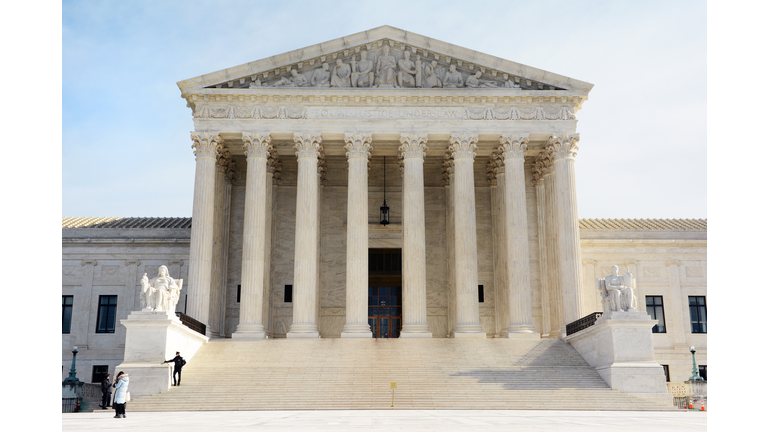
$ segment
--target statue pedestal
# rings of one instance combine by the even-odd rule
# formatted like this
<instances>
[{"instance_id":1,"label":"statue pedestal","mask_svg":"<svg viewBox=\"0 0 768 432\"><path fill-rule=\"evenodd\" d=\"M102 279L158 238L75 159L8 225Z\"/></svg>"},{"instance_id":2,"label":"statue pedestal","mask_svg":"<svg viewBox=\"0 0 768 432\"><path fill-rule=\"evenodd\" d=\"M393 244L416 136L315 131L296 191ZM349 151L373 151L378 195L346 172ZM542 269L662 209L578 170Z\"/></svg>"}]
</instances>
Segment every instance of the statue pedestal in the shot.
<instances>
[{"instance_id":1,"label":"statue pedestal","mask_svg":"<svg viewBox=\"0 0 768 432\"><path fill-rule=\"evenodd\" d=\"M174 357L177 350L188 363L195 353L203 344L208 342L209 338L183 325L173 312L134 311L125 319L120 321L126 328L125 354L123 363L117 366L116 371L122 371L128 374L130 378L128 390L133 398L151 394L159 393L170 388L172 380L172 364L160 364Z\"/></svg>"},{"instance_id":2,"label":"statue pedestal","mask_svg":"<svg viewBox=\"0 0 768 432\"><path fill-rule=\"evenodd\" d=\"M571 335L565 338L600 375L610 387L625 393L630 393L650 399L672 402L672 395L667 392L666 381L663 369L655 360L651 328L658 322L644 312L630 310L626 312L620 311L598 318L595 325Z\"/></svg>"}]
</instances>

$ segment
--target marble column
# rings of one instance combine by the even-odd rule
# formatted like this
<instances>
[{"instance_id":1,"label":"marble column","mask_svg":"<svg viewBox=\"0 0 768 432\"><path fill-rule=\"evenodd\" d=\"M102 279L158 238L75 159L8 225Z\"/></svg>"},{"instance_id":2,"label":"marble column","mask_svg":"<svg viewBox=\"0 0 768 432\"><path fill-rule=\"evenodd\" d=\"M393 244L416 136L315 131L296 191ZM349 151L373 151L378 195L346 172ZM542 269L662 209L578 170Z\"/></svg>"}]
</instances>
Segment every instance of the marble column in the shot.
<instances>
[{"instance_id":1,"label":"marble column","mask_svg":"<svg viewBox=\"0 0 768 432\"><path fill-rule=\"evenodd\" d=\"M286 338L318 338L317 315L318 244L318 155L322 150L321 143L322 139L320 133L296 133L294 137L295 147L298 162L297 195L294 272L293 301L293 322Z\"/></svg>"},{"instance_id":2,"label":"marble column","mask_svg":"<svg viewBox=\"0 0 768 432\"><path fill-rule=\"evenodd\" d=\"M473 163L478 139L478 135L458 134L450 136L450 148L452 152L454 161L454 180L453 184L455 248L455 276L457 300L456 323L454 330L454 338L485 338L486 334L482 329L479 318L477 252L477 243Z\"/></svg>"},{"instance_id":3,"label":"marble column","mask_svg":"<svg viewBox=\"0 0 768 432\"><path fill-rule=\"evenodd\" d=\"M546 156L542 159L543 165L544 199L546 250L546 258L547 266L546 277L550 295L549 296L550 308L549 306L550 326L549 338L565 337L565 327L562 315L562 293L560 280L558 243L559 237L556 215L557 209L555 194L555 176L553 164L553 156L551 151L546 151Z\"/></svg>"},{"instance_id":4,"label":"marble column","mask_svg":"<svg viewBox=\"0 0 768 432\"><path fill-rule=\"evenodd\" d=\"M230 230L231 197L232 185L235 180L236 164L231 158L224 174L223 196L222 203L223 207L221 210L222 217L221 240L222 243L221 254L219 258L221 268L219 284L221 288L219 295L219 337L226 337L227 333L226 321L228 274L228 266Z\"/></svg>"},{"instance_id":5,"label":"marble column","mask_svg":"<svg viewBox=\"0 0 768 432\"><path fill-rule=\"evenodd\" d=\"M224 242L225 237L224 232L225 218L224 214L228 203L229 196L227 195L226 172L228 167L231 162L231 153L227 148L223 148L217 158L216 166L215 183L214 230L212 253L212 261L209 318L209 326L211 334L221 335L221 293L225 288L226 284L222 284L222 274L225 272L222 267L222 255L225 249Z\"/></svg>"},{"instance_id":6,"label":"marble column","mask_svg":"<svg viewBox=\"0 0 768 432\"><path fill-rule=\"evenodd\" d=\"M368 168L368 164L372 148L370 144L372 140L372 134L345 134L345 148L348 161L348 182L346 268L346 321L341 334L341 338L371 338L372 334L368 320Z\"/></svg>"},{"instance_id":7,"label":"marble column","mask_svg":"<svg viewBox=\"0 0 768 432\"><path fill-rule=\"evenodd\" d=\"M552 135L548 141L548 147L554 152L555 180L555 193L557 204L557 222L559 233L559 241L560 275L564 324L568 324L577 320L585 315L583 304L583 285L580 242L575 175L575 156L578 149L579 133L569 135Z\"/></svg>"},{"instance_id":8,"label":"marble column","mask_svg":"<svg viewBox=\"0 0 768 432\"><path fill-rule=\"evenodd\" d=\"M547 227L545 189L543 176L544 172L544 160L547 156L547 152L540 152L535 158L531 168L532 170L532 179L536 189L537 207L537 231L538 237L540 281L541 297L542 322L541 331L542 337L549 337L551 329L551 319L550 315L551 303L551 299L548 277L548 267L546 245L546 241L547 231L552 228Z\"/></svg>"},{"instance_id":9,"label":"marble column","mask_svg":"<svg viewBox=\"0 0 768 432\"><path fill-rule=\"evenodd\" d=\"M216 157L221 147L221 139L218 133L206 132L191 132L196 163L191 235L190 243L189 276L189 284L187 314L196 320L204 324L209 324L209 310L214 228L215 182L215 173Z\"/></svg>"},{"instance_id":10,"label":"marble column","mask_svg":"<svg viewBox=\"0 0 768 432\"><path fill-rule=\"evenodd\" d=\"M491 199L493 228L494 270L494 295L496 318L496 337L505 337L509 323L508 298L506 272L506 264L507 250L505 228L505 184L506 172L500 150L496 149L492 152L487 165L487 169L491 191Z\"/></svg>"},{"instance_id":11,"label":"marble column","mask_svg":"<svg viewBox=\"0 0 768 432\"><path fill-rule=\"evenodd\" d=\"M510 338L525 337L539 337L533 324L531 305L532 301L529 264L527 212L525 185L524 159L527 148L528 135L502 135L499 140L506 169L505 184L505 201L506 215L505 220L507 252L507 284L509 311L509 323L506 337Z\"/></svg>"},{"instance_id":12,"label":"marble column","mask_svg":"<svg viewBox=\"0 0 768 432\"><path fill-rule=\"evenodd\" d=\"M445 208L446 228L447 261L448 279L448 333L447 337L452 336L455 324L456 308L455 273L455 254L453 196L452 182L453 180L453 160L451 150L447 149L444 156L444 160L442 168L442 181L445 191L445 200L446 204Z\"/></svg>"},{"instance_id":13,"label":"marble column","mask_svg":"<svg viewBox=\"0 0 768 432\"><path fill-rule=\"evenodd\" d=\"M403 280L403 326L400 338L431 338L432 334L427 323L426 280L425 220L424 175L423 166L427 139L427 135L409 134L401 134L400 139L401 144L398 150L403 160Z\"/></svg>"},{"instance_id":14,"label":"marble column","mask_svg":"<svg viewBox=\"0 0 768 432\"><path fill-rule=\"evenodd\" d=\"M273 266L271 264L273 242L274 216L274 207L275 194L274 185L279 181L279 177L282 167L276 150L274 148L270 150L266 168L266 175L265 179L266 183L266 206L265 237L264 268L263 315L265 331L268 337L272 337L272 329L271 310L272 298L271 275Z\"/></svg>"},{"instance_id":15,"label":"marble column","mask_svg":"<svg viewBox=\"0 0 768 432\"><path fill-rule=\"evenodd\" d=\"M240 319L236 330L232 335L232 339L262 340L266 338L266 334L263 323L263 315L265 258L266 222L267 216L266 206L267 188L266 181L268 156L271 149L271 136L267 134L244 132L242 136L247 163L245 209L243 224L243 240L240 315Z\"/></svg>"}]
</instances>

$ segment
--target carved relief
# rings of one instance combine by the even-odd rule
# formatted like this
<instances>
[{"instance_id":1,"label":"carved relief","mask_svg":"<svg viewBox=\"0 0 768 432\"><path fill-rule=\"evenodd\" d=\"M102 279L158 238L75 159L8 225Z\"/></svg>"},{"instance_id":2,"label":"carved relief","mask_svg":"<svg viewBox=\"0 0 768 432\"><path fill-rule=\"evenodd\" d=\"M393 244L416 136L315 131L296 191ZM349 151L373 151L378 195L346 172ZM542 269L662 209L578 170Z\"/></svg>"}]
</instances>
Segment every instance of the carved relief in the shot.
<instances>
[{"instance_id":1,"label":"carved relief","mask_svg":"<svg viewBox=\"0 0 768 432\"><path fill-rule=\"evenodd\" d=\"M191 138L193 141L193 145L191 146L194 150L194 155L197 157L202 157L215 158L222 147L221 142L222 141L218 133L206 132L191 132Z\"/></svg>"},{"instance_id":2,"label":"carved relief","mask_svg":"<svg viewBox=\"0 0 768 432\"><path fill-rule=\"evenodd\" d=\"M370 144L372 141L372 134L351 134L347 133L345 136L345 146L343 147L346 151L346 156L348 159L357 158L362 158L367 160L370 157L372 148Z\"/></svg>"},{"instance_id":3,"label":"carved relief","mask_svg":"<svg viewBox=\"0 0 768 432\"><path fill-rule=\"evenodd\" d=\"M532 181L534 185L543 185L543 178L545 171L546 165L546 161L548 157L548 152L539 152L534 159L534 161L531 167L532 173Z\"/></svg>"},{"instance_id":4,"label":"carved relief","mask_svg":"<svg viewBox=\"0 0 768 432\"><path fill-rule=\"evenodd\" d=\"M331 87L351 87L351 69L350 65L343 63L341 59L336 59L336 63L331 74L331 82L330 80Z\"/></svg>"},{"instance_id":5,"label":"carved relief","mask_svg":"<svg viewBox=\"0 0 768 432\"><path fill-rule=\"evenodd\" d=\"M500 144L499 148L505 161L511 159L523 159L528 148L527 144L529 140L529 134L522 134L520 135L502 135L499 139Z\"/></svg>"},{"instance_id":6,"label":"carved relief","mask_svg":"<svg viewBox=\"0 0 768 432\"><path fill-rule=\"evenodd\" d=\"M574 107L565 106L548 106L522 107L513 106L509 107L465 107L466 115L468 120L572 120L576 119Z\"/></svg>"},{"instance_id":7,"label":"carved relief","mask_svg":"<svg viewBox=\"0 0 768 432\"><path fill-rule=\"evenodd\" d=\"M65 275L72 275L75 269L75 267L73 266L63 266L62 270L62 274Z\"/></svg>"},{"instance_id":8,"label":"carved relief","mask_svg":"<svg viewBox=\"0 0 768 432\"><path fill-rule=\"evenodd\" d=\"M402 159L418 159L423 160L426 155L425 151L428 147L426 145L428 138L426 134L422 135L416 134L401 134L400 139L401 145L397 148Z\"/></svg>"},{"instance_id":9,"label":"carved relief","mask_svg":"<svg viewBox=\"0 0 768 432\"><path fill-rule=\"evenodd\" d=\"M328 63L323 63L322 66L314 71L310 81L310 84L314 87L330 87L330 79L331 75L329 71L329 67Z\"/></svg>"},{"instance_id":10,"label":"carved relief","mask_svg":"<svg viewBox=\"0 0 768 432\"><path fill-rule=\"evenodd\" d=\"M270 134L243 132L242 135L242 139L244 143L243 147L245 151L245 154L248 159L255 158L260 158L267 159L269 153L272 148L271 143L271 138Z\"/></svg>"},{"instance_id":11,"label":"carved relief","mask_svg":"<svg viewBox=\"0 0 768 432\"><path fill-rule=\"evenodd\" d=\"M322 149L321 143L322 139L321 134L317 133L294 133L294 151L295 149L297 158L307 158L305 157L317 158Z\"/></svg>"},{"instance_id":12,"label":"carved relief","mask_svg":"<svg viewBox=\"0 0 768 432\"><path fill-rule=\"evenodd\" d=\"M580 134L576 133L575 134L563 135L551 135L547 144L547 148L551 150L554 155L554 159L571 158L576 157L576 152L579 148L577 144L579 140Z\"/></svg>"},{"instance_id":13,"label":"carved relief","mask_svg":"<svg viewBox=\"0 0 768 432\"><path fill-rule=\"evenodd\" d=\"M441 183L444 186L450 185L450 176L453 172L454 168L454 163L452 151L449 147L445 152L441 171L442 177Z\"/></svg>"},{"instance_id":14,"label":"carved relief","mask_svg":"<svg viewBox=\"0 0 768 432\"><path fill-rule=\"evenodd\" d=\"M105 278L113 278L117 276L119 271L119 266L115 265L104 265L101 267L102 273L102 277Z\"/></svg>"},{"instance_id":15,"label":"carved relief","mask_svg":"<svg viewBox=\"0 0 768 432\"><path fill-rule=\"evenodd\" d=\"M394 87L396 84L396 58L390 54L390 48L386 44L384 47L384 54L378 58L376 65L376 83L377 87Z\"/></svg>"},{"instance_id":16,"label":"carved relief","mask_svg":"<svg viewBox=\"0 0 768 432\"><path fill-rule=\"evenodd\" d=\"M697 267L692 267L686 266L686 276L689 277L703 277L704 275L704 269L705 268L696 266Z\"/></svg>"},{"instance_id":17,"label":"carved relief","mask_svg":"<svg viewBox=\"0 0 768 432\"><path fill-rule=\"evenodd\" d=\"M356 62L354 56L351 61L351 68L352 72L351 77L351 83L353 87L372 87L374 80L374 74L373 70L374 62L367 59L367 51L361 51L361 58L360 62Z\"/></svg>"},{"instance_id":18,"label":"carved relief","mask_svg":"<svg viewBox=\"0 0 768 432\"><path fill-rule=\"evenodd\" d=\"M460 134L450 135L449 141L450 143L449 149L450 148L454 159L470 159L474 160L476 153L478 139L478 135Z\"/></svg>"},{"instance_id":19,"label":"carved relief","mask_svg":"<svg viewBox=\"0 0 768 432\"><path fill-rule=\"evenodd\" d=\"M643 275L646 277L661 277L661 268L659 267L644 267L643 271Z\"/></svg>"}]
</instances>

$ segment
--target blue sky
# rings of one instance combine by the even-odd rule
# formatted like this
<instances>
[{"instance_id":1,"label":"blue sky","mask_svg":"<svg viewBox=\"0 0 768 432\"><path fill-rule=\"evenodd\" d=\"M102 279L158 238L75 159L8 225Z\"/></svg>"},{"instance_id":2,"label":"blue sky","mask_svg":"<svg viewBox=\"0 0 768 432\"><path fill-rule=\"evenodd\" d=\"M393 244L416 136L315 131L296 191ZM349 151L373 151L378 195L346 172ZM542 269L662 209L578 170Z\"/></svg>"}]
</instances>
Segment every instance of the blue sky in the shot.
<instances>
[{"instance_id":1,"label":"blue sky","mask_svg":"<svg viewBox=\"0 0 768 432\"><path fill-rule=\"evenodd\" d=\"M699 1L614 1L608 2L536 1L439 2L389 1L366 4L358 1L310 2L215 1L64 1L62 7L62 216L191 216L195 164L188 132L193 129L191 114L176 85L178 81L343 36L385 24L595 84L589 99L578 114L581 140L577 168L579 217L654 218L706 218L706 139L706 3Z\"/></svg>"}]
</instances>

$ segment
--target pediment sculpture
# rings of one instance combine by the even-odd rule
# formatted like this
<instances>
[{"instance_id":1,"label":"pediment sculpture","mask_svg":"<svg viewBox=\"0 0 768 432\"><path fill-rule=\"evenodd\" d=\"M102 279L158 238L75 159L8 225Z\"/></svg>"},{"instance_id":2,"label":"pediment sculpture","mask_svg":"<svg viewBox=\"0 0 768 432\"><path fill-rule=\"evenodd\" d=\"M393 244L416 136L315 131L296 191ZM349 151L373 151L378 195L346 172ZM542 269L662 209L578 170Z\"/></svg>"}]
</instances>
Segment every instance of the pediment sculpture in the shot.
<instances>
[{"instance_id":1,"label":"pediment sculpture","mask_svg":"<svg viewBox=\"0 0 768 432\"><path fill-rule=\"evenodd\" d=\"M160 266L158 270L158 276L150 280L145 272L142 278L141 283L140 307L142 311L165 312L174 312L180 295L183 279L174 279L170 276L166 266Z\"/></svg>"},{"instance_id":2,"label":"pediment sculpture","mask_svg":"<svg viewBox=\"0 0 768 432\"><path fill-rule=\"evenodd\" d=\"M602 293L602 303L604 315L609 316L614 312L637 312L637 298L634 294L635 288L635 280L628 266L626 272L622 275L618 274L618 266L613 265L611 274L602 279L596 279L597 289Z\"/></svg>"}]
</instances>

